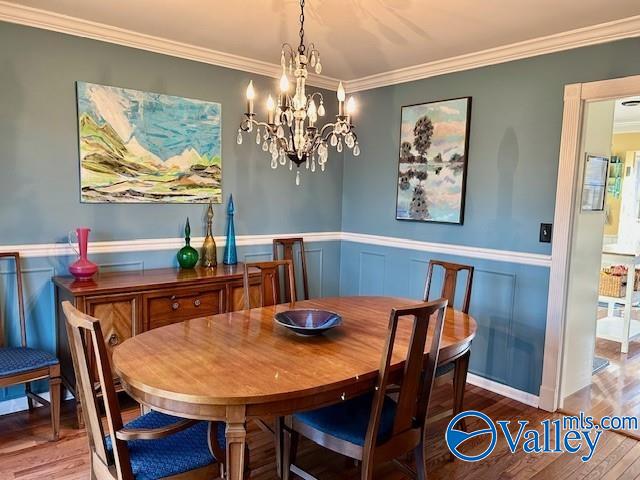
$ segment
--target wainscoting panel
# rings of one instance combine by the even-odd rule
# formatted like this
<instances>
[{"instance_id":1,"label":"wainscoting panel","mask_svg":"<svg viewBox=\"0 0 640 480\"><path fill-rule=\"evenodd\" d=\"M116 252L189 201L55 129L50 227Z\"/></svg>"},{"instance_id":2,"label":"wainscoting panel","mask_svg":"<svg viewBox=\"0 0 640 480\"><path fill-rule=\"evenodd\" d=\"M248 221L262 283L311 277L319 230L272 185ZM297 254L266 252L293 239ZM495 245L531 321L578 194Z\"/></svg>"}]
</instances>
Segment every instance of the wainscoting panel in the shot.
<instances>
[{"instance_id":1,"label":"wainscoting panel","mask_svg":"<svg viewBox=\"0 0 640 480\"><path fill-rule=\"evenodd\" d=\"M140 271L144 270L144 261L140 261L122 262L116 262L100 264L99 267L101 273L118 272L127 271Z\"/></svg>"},{"instance_id":2,"label":"wainscoting panel","mask_svg":"<svg viewBox=\"0 0 640 480\"><path fill-rule=\"evenodd\" d=\"M465 257L344 241L341 250L340 295L389 295L418 299L422 299L428 264L430 258L472 265L476 268L473 288L470 313L478 322L478 332L473 344L470 371L477 375L522 391L537 397L541 380L548 282L548 269L543 266L514 264L503 261ZM443 275L435 272L432 284L431 299L439 297ZM460 275L458 282L460 289L466 280L465 275ZM463 296L459 293L455 306L459 308Z\"/></svg>"},{"instance_id":3,"label":"wainscoting panel","mask_svg":"<svg viewBox=\"0 0 640 480\"><path fill-rule=\"evenodd\" d=\"M508 384L510 365L508 361L511 342L511 329L513 316L516 282L515 274L480 269L476 269L474 273L474 282L471 300L471 312L478 324L478 332L473 344L473 352L470 369L474 371L489 372L484 375L492 380Z\"/></svg>"},{"instance_id":4,"label":"wainscoting panel","mask_svg":"<svg viewBox=\"0 0 640 480\"><path fill-rule=\"evenodd\" d=\"M367 251L362 251L360 254L359 279L358 283L359 287L358 291L360 295L385 295L385 269L386 255Z\"/></svg>"},{"instance_id":5,"label":"wainscoting panel","mask_svg":"<svg viewBox=\"0 0 640 480\"><path fill-rule=\"evenodd\" d=\"M305 249L305 255L307 270L307 275L309 287L309 294L310 298L319 297L323 297L323 248L319 247L320 248L309 249ZM298 291L303 292L301 284ZM298 283L300 283L300 277L298 274Z\"/></svg>"}]
</instances>

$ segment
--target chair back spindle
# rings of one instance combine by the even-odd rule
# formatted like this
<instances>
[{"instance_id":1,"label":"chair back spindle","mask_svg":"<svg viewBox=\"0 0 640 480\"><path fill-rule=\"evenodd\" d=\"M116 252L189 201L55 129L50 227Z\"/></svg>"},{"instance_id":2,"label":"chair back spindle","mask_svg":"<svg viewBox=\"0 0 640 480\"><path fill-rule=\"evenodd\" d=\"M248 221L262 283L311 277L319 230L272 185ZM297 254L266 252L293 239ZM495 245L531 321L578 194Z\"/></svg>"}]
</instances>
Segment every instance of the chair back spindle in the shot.
<instances>
[{"instance_id":1,"label":"chair back spindle","mask_svg":"<svg viewBox=\"0 0 640 480\"><path fill-rule=\"evenodd\" d=\"M0 255L0 259L5 258L11 258L14 260L15 268L16 282L18 301L18 308L20 327L20 331L21 347L27 347L27 341L26 322L25 311L24 296L21 263L19 252L2 252ZM3 339L0 336L0 341Z\"/></svg>"},{"instance_id":2,"label":"chair back spindle","mask_svg":"<svg viewBox=\"0 0 640 480\"><path fill-rule=\"evenodd\" d=\"M76 387L79 394L83 414L91 448L100 461L106 466L114 464L119 478L126 480L133 479L128 448L126 442L117 438L115 432L123 428L123 423L116 392L114 386L112 373L99 321L79 311L70 302L66 301L61 304L67 320L66 326L74 368L76 375ZM87 350L94 352L96 367L100 389L102 393L109 434L113 447L113 463L107 452L96 392L90 372L89 361ZM86 349L86 341L91 343L92 349Z\"/></svg>"},{"instance_id":3,"label":"chair back spindle","mask_svg":"<svg viewBox=\"0 0 640 480\"><path fill-rule=\"evenodd\" d=\"M296 294L295 279L293 269L293 262L290 260L275 260L277 261L245 263L244 274L244 291L245 309L252 308L250 300L250 269L258 269L260 273L260 287L259 305L256 307L264 307L280 304L283 297L280 292L281 288L279 271L282 267L286 273L286 281L284 285L285 295L284 294L285 301L292 302L296 302Z\"/></svg>"},{"instance_id":4,"label":"chair back spindle","mask_svg":"<svg viewBox=\"0 0 640 480\"><path fill-rule=\"evenodd\" d=\"M298 246L298 248L300 259L300 266L302 273L302 294L303 292L302 300L309 300L309 291L307 273L305 252L304 241L302 237L298 237L294 238L277 238L273 240L273 260L291 260L293 264L294 279L296 271L295 247ZM285 288L285 301L290 301L288 292ZM286 271L284 282L289 283L288 274ZM282 257L280 257L280 252L282 252Z\"/></svg>"},{"instance_id":5,"label":"chair back spindle","mask_svg":"<svg viewBox=\"0 0 640 480\"><path fill-rule=\"evenodd\" d=\"M464 313L469 313L470 301L474 270L473 266L458 264L447 262L434 260L430 260L428 270L423 301L428 301L430 296L431 284L433 279L434 267L439 267L444 271L444 275L440 297L448 300L448 306L454 308L458 274L463 271L467 272L466 282L461 310Z\"/></svg>"}]
</instances>

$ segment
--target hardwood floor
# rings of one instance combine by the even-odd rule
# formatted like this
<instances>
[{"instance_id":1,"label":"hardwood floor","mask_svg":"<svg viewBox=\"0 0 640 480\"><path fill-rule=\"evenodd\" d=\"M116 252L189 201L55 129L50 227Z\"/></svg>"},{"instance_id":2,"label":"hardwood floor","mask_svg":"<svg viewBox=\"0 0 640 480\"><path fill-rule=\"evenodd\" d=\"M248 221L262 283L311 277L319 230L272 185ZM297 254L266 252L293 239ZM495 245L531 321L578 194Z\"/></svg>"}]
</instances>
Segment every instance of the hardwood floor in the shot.
<instances>
[{"instance_id":1,"label":"hardwood floor","mask_svg":"<svg viewBox=\"0 0 640 480\"><path fill-rule=\"evenodd\" d=\"M450 461L443 434L448 421L447 410L450 406L451 392L449 385L443 385L436 390L431 410L433 422L430 426L427 457L429 480L484 479L629 479L640 478L640 442L618 434L605 432L590 462L583 463L577 454L511 454L504 439L500 438L494 452L485 460L475 463ZM65 479L88 479L88 454L87 441L84 431L73 429L73 408L68 402L64 407L60 442L49 442L50 429L48 411L42 407L32 414L25 412L0 417L0 480ZM541 420L560 416L538 410L475 387L468 387L466 408L480 410L494 419L515 420L525 419L538 426ZM301 446L298 464L319 479L339 479L354 480L358 478L358 471L351 461L304 441ZM251 452L252 480L276 480L272 436L261 431L251 421L249 440ZM389 465L381 467L375 478L381 480L399 480L407 477ZM467 454L485 446L473 439L468 441ZM127 418L138 415L137 408L126 411ZM473 430L473 422L468 425Z\"/></svg>"},{"instance_id":2,"label":"hardwood floor","mask_svg":"<svg viewBox=\"0 0 640 480\"><path fill-rule=\"evenodd\" d=\"M620 353L620 343L602 339L596 337L595 355L609 360L610 364L605 368L592 376L592 384L575 393L567 398L563 406L563 411L570 413L576 413L582 411L598 419L604 416L619 415L632 415L640 418L640 341L630 341L629 346L629 354ZM640 313L639 309L634 309L632 314L634 319L640 319ZM626 433L640 439L640 432L634 431L627 431ZM606 309L599 309L599 318L606 316Z\"/></svg>"}]
</instances>

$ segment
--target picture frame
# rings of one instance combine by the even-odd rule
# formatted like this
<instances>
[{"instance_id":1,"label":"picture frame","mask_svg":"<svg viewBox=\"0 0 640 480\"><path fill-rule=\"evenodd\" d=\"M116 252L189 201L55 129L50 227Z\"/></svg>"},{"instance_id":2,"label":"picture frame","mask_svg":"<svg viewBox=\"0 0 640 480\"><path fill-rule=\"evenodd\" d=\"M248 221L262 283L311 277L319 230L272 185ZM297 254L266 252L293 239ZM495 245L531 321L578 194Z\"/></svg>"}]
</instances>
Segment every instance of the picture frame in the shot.
<instances>
[{"instance_id":1,"label":"picture frame","mask_svg":"<svg viewBox=\"0 0 640 480\"><path fill-rule=\"evenodd\" d=\"M80 203L222 203L222 123L221 103L87 82L76 81L76 89L80 192Z\"/></svg>"},{"instance_id":2,"label":"picture frame","mask_svg":"<svg viewBox=\"0 0 640 480\"><path fill-rule=\"evenodd\" d=\"M587 153L585 156L585 166L583 174L582 192L581 199L581 211L586 212L590 211L599 212L604 211L607 191L607 183L609 171L609 157L600 155L595 155Z\"/></svg>"},{"instance_id":3,"label":"picture frame","mask_svg":"<svg viewBox=\"0 0 640 480\"><path fill-rule=\"evenodd\" d=\"M408 105L401 108L396 205L396 220L446 224L463 225L466 192L472 97L468 96Z\"/></svg>"}]
</instances>

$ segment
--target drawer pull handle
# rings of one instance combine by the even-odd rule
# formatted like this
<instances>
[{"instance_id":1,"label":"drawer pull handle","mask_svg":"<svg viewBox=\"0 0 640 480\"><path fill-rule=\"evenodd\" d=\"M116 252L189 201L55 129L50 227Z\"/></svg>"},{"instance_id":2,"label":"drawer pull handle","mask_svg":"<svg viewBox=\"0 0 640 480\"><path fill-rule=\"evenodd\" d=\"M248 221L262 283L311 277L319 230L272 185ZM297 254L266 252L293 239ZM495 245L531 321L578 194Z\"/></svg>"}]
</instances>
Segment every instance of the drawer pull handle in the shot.
<instances>
[{"instance_id":1,"label":"drawer pull handle","mask_svg":"<svg viewBox=\"0 0 640 480\"><path fill-rule=\"evenodd\" d=\"M194 301L194 305L195 307L199 307L201 304L201 300L199 299L195 299Z\"/></svg>"},{"instance_id":2,"label":"drawer pull handle","mask_svg":"<svg viewBox=\"0 0 640 480\"><path fill-rule=\"evenodd\" d=\"M109 337L108 342L110 346L115 346L119 344L119 337L114 333Z\"/></svg>"},{"instance_id":3,"label":"drawer pull handle","mask_svg":"<svg viewBox=\"0 0 640 480\"><path fill-rule=\"evenodd\" d=\"M171 307L174 311L178 309L180 306L179 302L174 302Z\"/></svg>"}]
</instances>

